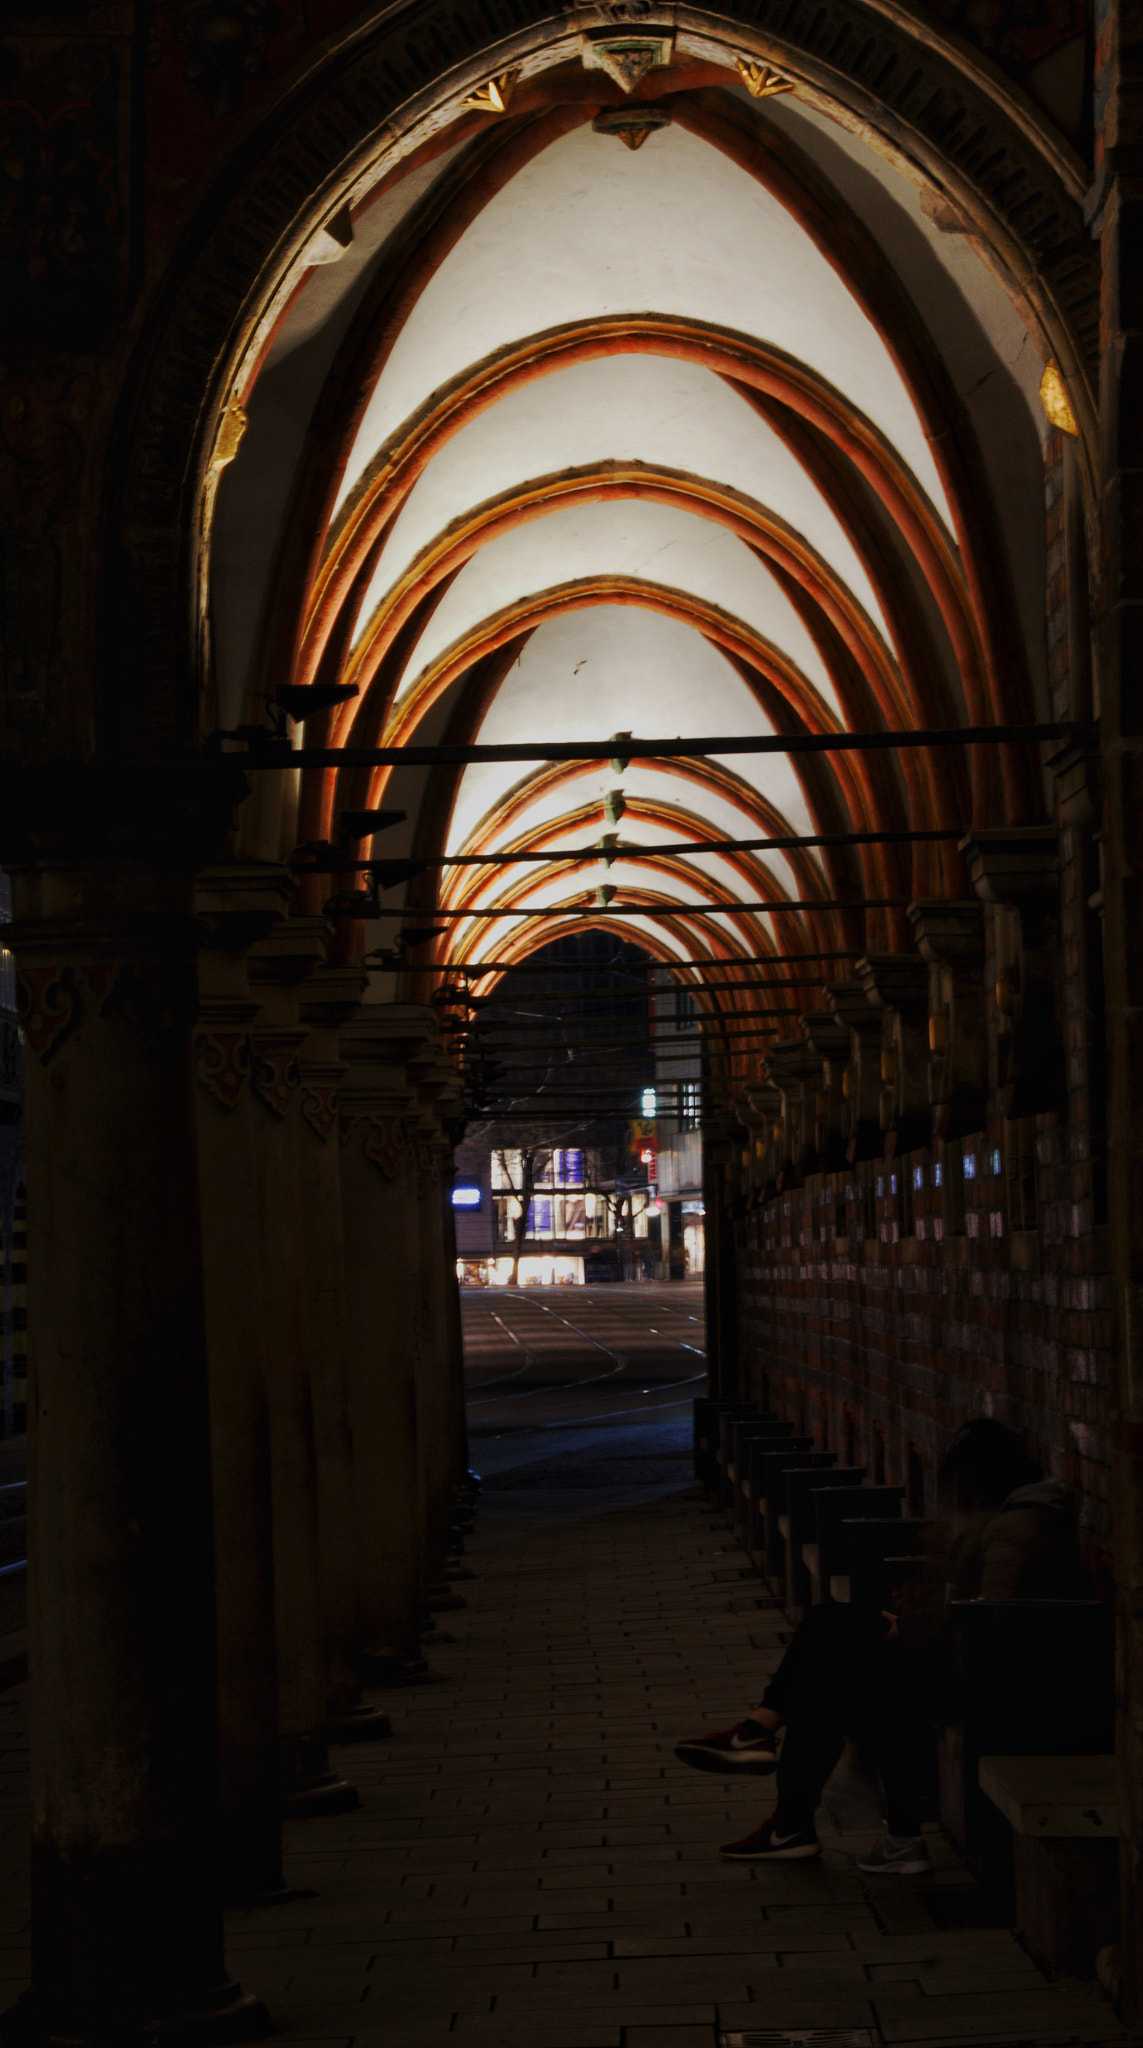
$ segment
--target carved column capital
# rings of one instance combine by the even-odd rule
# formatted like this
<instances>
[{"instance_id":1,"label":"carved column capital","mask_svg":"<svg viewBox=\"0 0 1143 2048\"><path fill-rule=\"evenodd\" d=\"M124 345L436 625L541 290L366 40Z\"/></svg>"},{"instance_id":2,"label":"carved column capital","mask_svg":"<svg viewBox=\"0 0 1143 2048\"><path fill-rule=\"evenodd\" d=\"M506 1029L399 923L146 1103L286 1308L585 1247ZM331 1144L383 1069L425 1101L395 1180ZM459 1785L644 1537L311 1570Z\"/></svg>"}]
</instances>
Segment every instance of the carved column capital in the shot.
<instances>
[{"instance_id":1,"label":"carved column capital","mask_svg":"<svg viewBox=\"0 0 1143 2048\"><path fill-rule=\"evenodd\" d=\"M297 1098L301 1080L299 1057L310 1036L309 1026L299 1020L299 987L324 959L332 930L324 917L279 918L246 955L250 985L263 1001L260 1019L251 1036L254 1057L252 1079L255 1091L272 1114L285 1118Z\"/></svg>"},{"instance_id":2,"label":"carved column capital","mask_svg":"<svg viewBox=\"0 0 1143 2048\"><path fill-rule=\"evenodd\" d=\"M300 1105L303 1119L322 1141L329 1139L338 1128L341 1086L348 1068L340 1053L340 1030L356 1012L368 984L368 975L362 970L320 962L298 983L298 1013L308 1035L298 1061L302 1092Z\"/></svg>"},{"instance_id":3,"label":"carved column capital","mask_svg":"<svg viewBox=\"0 0 1143 2048\"><path fill-rule=\"evenodd\" d=\"M251 1080L254 1090L269 1110L279 1117L287 1116L297 1097L301 1081L297 1052L307 1036L303 1027L271 1027L251 1032L252 1064Z\"/></svg>"},{"instance_id":4,"label":"carved column capital","mask_svg":"<svg viewBox=\"0 0 1143 2048\"><path fill-rule=\"evenodd\" d=\"M338 1037L345 1071L340 1090L339 1136L342 1144L360 1143L364 1156L390 1180L414 1167L407 1119L415 1110L417 1100L402 1063L393 1056L391 1032L383 1015L388 1006L362 1004L343 1025Z\"/></svg>"},{"instance_id":5,"label":"carved column capital","mask_svg":"<svg viewBox=\"0 0 1143 2048\"><path fill-rule=\"evenodd\" d=\"M301 1116L322 1141L327 1141L338 1127L340 1104L340 1086L346 1070L342 1062L325 1062L304 1058L298 1060Z\"/></svg>"},{"instance_id":6,"label":"carved column capital","mask_svg":"<svg viewBox=\"0 0 1143 2048\"><path fill-rule=\"evenodd\" d=\"M73 867L48 863L13 871L14 921L5 928L5 941L16 957L18 1011L29 1051L41 1064L52 1060L69 1039L94 1019L124 1024L159 1038L188 1030L195 1012L194 961L198 932L191 910L190 883L187 877L152 874L132 865Z\"/></svg>"},{"instance_id":7,"label":"carved column capital","mask_svg":"<svg viewBox=\"0 0 1143 2048\"><path fill-rule=\"evenodd\" d=\"M407 1119L398 1112L352 1106L341 1110L338 1120L339 1136L342 1145L360 1144L363 1156L389 1180L395 1179L400 1172L411 1170L415 1166L414 1152Z\"/></svg>"},{"instance_id":8,"label":"carved column capital","mask_svg":"<svg viewBox=\"0 0 1143 2048\"><path fill-rule=\"evenodd\" d=\"M71 965L53 962L49 965L20 965L17 972L17 1012L26 1043L33 1056L46 1063L79 1021L84 1013L75 970Z\"/></svg>"},{"instance_id":9,"label":"carved column capital","mask_svg":"<svg viewBox=\"0 0 1143 2048\"><path fill-rule=\"evenodd\" d=\"M258 1004L216 1000L201 1003L194 1039L195 1072L198 1080L226 1109L236 1108L251 1078L253 1063L249 1026L258 1011Z\"/></svg>"}]
</instances>

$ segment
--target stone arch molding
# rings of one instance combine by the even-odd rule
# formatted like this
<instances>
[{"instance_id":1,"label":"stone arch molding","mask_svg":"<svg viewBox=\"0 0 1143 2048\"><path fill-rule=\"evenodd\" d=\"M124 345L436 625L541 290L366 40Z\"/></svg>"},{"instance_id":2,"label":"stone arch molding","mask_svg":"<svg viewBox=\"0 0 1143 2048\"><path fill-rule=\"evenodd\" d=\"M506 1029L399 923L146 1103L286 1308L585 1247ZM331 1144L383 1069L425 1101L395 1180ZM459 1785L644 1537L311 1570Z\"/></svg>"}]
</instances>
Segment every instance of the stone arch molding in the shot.
<instances>
[{"instance_id":1,"label":"stone arch molding","mask_svg":"<svg viewBox=\"0 0 1143 2048\"><path fill-rule=\"evenodd\" d=\"M843 125L874 132L880 146L930 185L951 226L976 238L1003 275L1043 350L1060 364L1076 414L1084 460L1093 447L1099 263L1082 215L1083 168L1066 143L982 56L944 38L897 0L831 0L806 8L781 0L735 0L707 9L629 0L553 6L550 1L412 0L387 9L326 50L223 167L188 242L157 291L139 344L116 439L120 467L109 510L122 545L116 614L116 668L140 723L155 742L196 743L200 688L207 664L204 596L213 487L241 432L233 395L252 371L310 238L351 196L441 126L488 76L519 65L526 75L574 53L584 30L661 25L687 39L697 59L731 68L737 56L773 65Z\"/></svg>"}]
</instances>

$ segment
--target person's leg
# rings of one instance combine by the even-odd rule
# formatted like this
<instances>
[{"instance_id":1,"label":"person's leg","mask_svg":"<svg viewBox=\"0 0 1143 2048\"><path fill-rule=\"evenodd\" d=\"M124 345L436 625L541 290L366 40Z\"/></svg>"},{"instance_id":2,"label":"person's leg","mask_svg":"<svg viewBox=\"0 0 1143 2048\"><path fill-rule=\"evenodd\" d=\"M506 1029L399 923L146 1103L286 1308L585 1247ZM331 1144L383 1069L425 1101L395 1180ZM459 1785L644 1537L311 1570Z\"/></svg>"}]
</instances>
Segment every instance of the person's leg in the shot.
<instances>
[{"instance_id":1,"label":"person's leg","mask_svg":"<svg viewBox=\"0 0 1143 2048\"><path fill-rule=\"evenodd\" d=\"M856 1625L837 1664L838 1696L846 1731L863 1741L882 1785L886 1833L868 1852L858 1858L858 1867L866 1874L925 1875L931 1866L921 1827L921 1798L933 1720L931 1657L924 1649L881 1633L877 1628Z\"/></svg>"},{"instance_id":2,"label":"person's leg","mask_svg":"<svg viewBox=\"0 0 1143 2048\"><path fill-rule=\"evenodd\" d=\"M813 1697L823 1688L832 1690L833 1671L847 1627L847 1609L831 1600L811 1608L796 1629L778 1667L766 1686L761 1704L750 1717L774 1729L789 1719L791 1707Z\"/></svg>"},{"instance_id":3,"label":"person's leg","mask_svg":"<svg viewBox=\"0 0 1143 2048\"><path fill-rule=\"evenodd\" d=\"M795 1631L776 1672L767 1685L761 1705L738 1724L684 1740L676 1746L675 1756L697 1768L722 1770L735 1769L773 1771L777 1757L773 1734L799 1709L803 1698L812 1704L823 1693L833 1697L832 1670L845 1629L845 1610L829 1602L811 1610Z\"/></svg>"},{"instance_id":4,"label":"person's leg","mask_svg":"<svg viewBox=\"0 0 1143 2048\"><path fill-rule=\"evenodd\" d=\"M921 1796L926 1758L925 1745L915 1741L895 1740L870 1744L871 1760L881 1782L884 1798L886 1827L889 1834L899 1838L918 1838L921 1833Z\"/></svg>"},{"instance_id":5,"label":"person's leg","mask_svg":"<svg viewBox=\"0 0 1143 2048\"><path fill-rule=\"evenodd\" d=\"M745 1838L722 1845L721 1854L732 1859L761 1861L820 1856L814 1818L824 1785L844 1748L844 1735L830 1660L831 1646L835 1651L841 1632L831 1624L823 1624L804 1637L783 1675L779 1696L787 1728L777 1764L777 1807L775 1813Z\"/></svg>"},{"instance_id":6,"label":"person's leg","mask_svg":"<svg viewBox=\"0 0 1143 2048\"><path fill-rule=\"evenodd\" d=\"M843 1752L845 1738L841 1720L834 1707L831 1688L824 1685L817 1699L802 1695L792 1709L779 1757L776 1776L777 1805L774 1817L774 1830L780 1837L804 1831L815 1833L814 1818L826 1782Z\"/></svg>"},{"instance_id":7,"label":"person's leg","mask_svg":"<svg viewBox=\"0 0 1143 2048\"><path fill-rule=\"evenodd\" d=\"M829 1603L812 1610L797 1630L764 1696L763 1710L774 1717L775 1726L785 1721L786 1731L777 1764L777 1809L772 1816L742 1840L722 1845L721 1854L731 1858L755 1861L818 1856L820 1852L814 1821L822 1790L844 1747L844 1733L835 1680L835 1664L846 1635L845 1612Z\"/></svg>"}]
</instances>

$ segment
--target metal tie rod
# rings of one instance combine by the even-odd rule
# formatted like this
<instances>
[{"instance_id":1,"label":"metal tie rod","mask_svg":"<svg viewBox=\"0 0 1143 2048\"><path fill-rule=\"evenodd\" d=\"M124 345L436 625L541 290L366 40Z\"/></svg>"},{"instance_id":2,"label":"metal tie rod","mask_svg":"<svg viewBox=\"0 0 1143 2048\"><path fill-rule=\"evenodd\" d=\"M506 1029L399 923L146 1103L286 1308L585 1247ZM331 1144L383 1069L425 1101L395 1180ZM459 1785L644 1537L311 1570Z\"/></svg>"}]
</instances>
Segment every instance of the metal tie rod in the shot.
<instances>
[{"instance_id":1,"label":"metal tie rod","mask_svg":"<svg viewBox=\"0 0 1143 2048\"><path fill-rule=\"evenodd\" d=\"M577 916L639 916L665 918L677 916L717 915L733 916L745 913L778 913L796 910L863 912L870 909L905 908L917 899L912 896L865 898L805 898L706 904L700 903L669 903L648 906L589 903L535 906L527 904L506 908L480 905L424 911L435 920L446 918L456 921L503 918L532 919ZM405 906L372 907L360 913L365 922L381 917L407 917L409 913Z\"/></svg>"},{"instance_id":2,"label":"metal tie rod","mask_svg":"<svg viewBox=\"0 0 1143 2048\"><path fill-rule=\"evenodd\" d=\"M492 1008L505 1008L515 999L558 1005L563 1014L571 1004L599 999L599 995L616 994L620 1002L638 1003L646 999L639 991L623 992L594 992L590 998L573 992L526 991L522 996L457 996L456 1003L458 1008L466 1005L482 1017ZM771 993L789 988L819 988L829 984L831 977L825 973L813 976L739 981L701 981L688 983L682 992L693 995L714 991L761 992ZM653 985L648 992L651 997L674 994L674 986Z\"/></svg>"},{"instance_id":3,"label":"metal tie rod","mask_svg":"<svg viewBox=\"0 0 1143 2048\"><path fill-rule=\"evenodd\" d=\"M386 860L341 861L314 868L313 872L348 872L406 870L386 887L429 870L474 867L496 868L518 864L550 864L628 861L704 853L720 854L741 851L780 851L946 842L963 839L967 828L962 824L953 827L856 831L827 834L790 834L777 836L646 843L617 838L610 846L599 839L579 848L557 848L497 853L409 856ZM300 874L311 871L303 860L293 870Z\"/></svg>"},{"instance_id":4,"label":"metal tie rod","mask_svg":"<svg viewBox=\"0 0 1143 2048\"><path fill-rule=\"evenodd\" d=\"M265 743L235 748L220 755L252 771L273 769L461 766L502 762L614 761L619 773L632 760L683 758L736 754L823 753L1028 743L1084 736L1095 727L1050 722L851 733L802 733L651 738L620 734L601 740L455 745L409 745L384 747L296 748L270 735Z\"/></svg>"},{"instance_id":5,"label":"metal tie rod","mask_svg":"<svg viewBox=\"0 0 1143 2048\"><path fill-rule=\"evenodd\" d=\"M696 958L647 961L647 967L668 972L683 968L689 969L702 968L723 973L739 967L791 965L856 960L863 956L860 948L801 952L796 954L738 955L725 958L713 955ZM622 974L628 978L632 972L629 967L594 966L571 961L534 963L537 956L530 955L521 960L485 960L479 963L451 962L433 963L432 971L480 979L491 973L546 975L553 972ZM583 990L579 994L604 996L613 992L609 988ZM675 984L657 984L658 988L667 993L673 993ZM758 985L753 982L729 984L746 989ZM541 991L525 991L530 998Z\"/></svg>"},{"instance_id":6,"label":"metal tie rod","mask_svg":"<svg viewBox=\"0 0 1143 2048\"><path fill-rule=\"evenodd\" d=\"M750 1019L760 1016L801 1016L811 1013L798 1004L779 1006L752 1004L747 1012L722 1011L703 1013L687 1022L695 1024L696 1030L678 1034L672 1029L654 1033L645 1027L654 1020L592 1018L571 1020L571 1029L586 1035L573 1040L568 1031L561 1031L559 1017L527 1019L516 1021L483 1020L466 1030L465 1042L471 1045L479 1044L498 1054L520 1044L542 1037L549 1042L572 1045L596 1043L590 1027L597 1026L609 1033L619 1032L624 1040L676 1046L692 1038L697 1041L704 1026L713 1025L730 1030L744 1029Z\"/></svg>"}]
</instances>

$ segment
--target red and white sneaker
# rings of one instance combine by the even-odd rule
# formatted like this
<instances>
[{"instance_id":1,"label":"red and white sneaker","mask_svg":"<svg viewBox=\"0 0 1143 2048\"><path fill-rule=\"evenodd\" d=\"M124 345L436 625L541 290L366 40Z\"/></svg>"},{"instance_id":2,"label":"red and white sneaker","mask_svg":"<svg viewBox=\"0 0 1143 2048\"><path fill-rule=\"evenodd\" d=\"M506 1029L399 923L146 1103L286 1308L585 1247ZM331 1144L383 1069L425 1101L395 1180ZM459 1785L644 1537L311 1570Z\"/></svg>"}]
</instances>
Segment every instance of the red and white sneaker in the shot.
<instances>
[{"instance_id":1,"label":"red and white sneaker","mask_svg":"<svg viewBox=\"0 0 1143 2048\"><path fill-rule=\"evenodd\" d=\"M775 1816L771 1816L749 1835L740 1840L720 1846L720 1854L725 1858L736 1860L800 1860L820 1857L821 1846L813 1829L793 1831L784 1835L775 1830Z\"/></svg>"},{"instance_id":2,"label":"red and white sneaker","mask_svg":"<svg viewBox=\"0 0 1143 2048\"><path fill-rule=\"evenodd\" d=\"M675 1753L681 1760L698 1768L719 1771L745 1770L760 1773L772 1773L776 1767L777 1757L774 1734L742 1722L728 1729L685 1740L676 1746Z\"/></svg>"}]
</instances>

